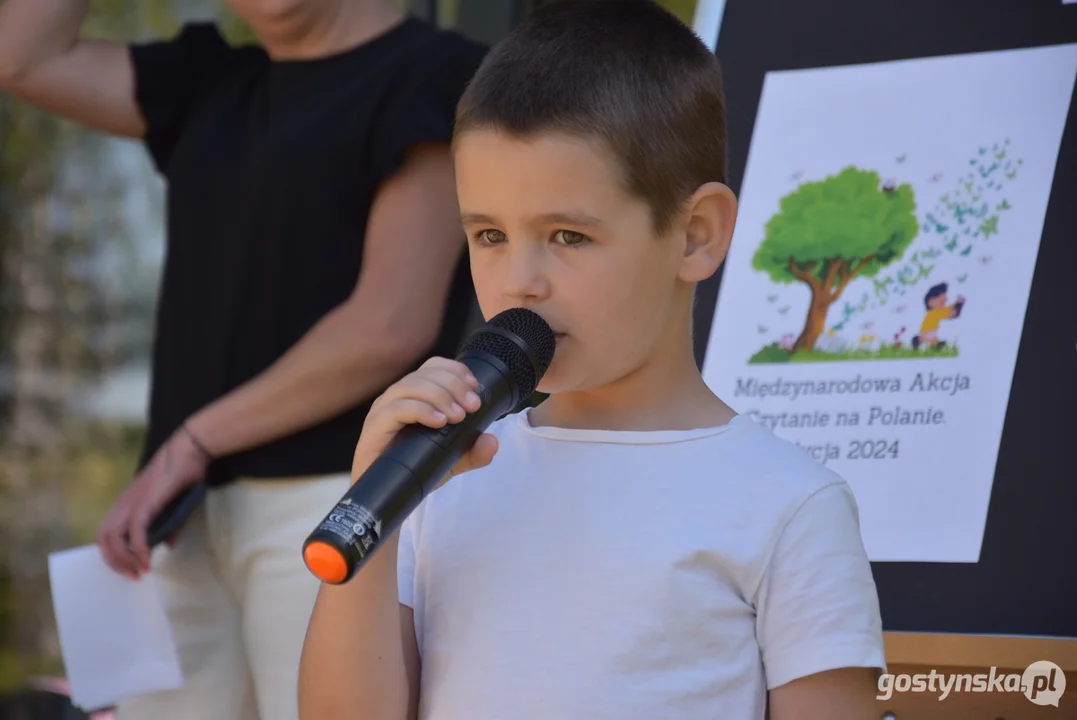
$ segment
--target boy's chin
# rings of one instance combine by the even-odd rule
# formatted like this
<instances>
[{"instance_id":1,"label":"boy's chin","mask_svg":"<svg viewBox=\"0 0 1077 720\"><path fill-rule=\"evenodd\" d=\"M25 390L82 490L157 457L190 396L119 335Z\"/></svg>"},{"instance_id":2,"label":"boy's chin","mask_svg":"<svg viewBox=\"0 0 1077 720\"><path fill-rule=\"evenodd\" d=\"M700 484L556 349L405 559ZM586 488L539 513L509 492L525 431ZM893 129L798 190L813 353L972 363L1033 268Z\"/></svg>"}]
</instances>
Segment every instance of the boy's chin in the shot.
<instances>
[{"instance_id":1,"label":"boy's chin","mask_svg":"<svg viewBox=\"0 0 1077 720\"><path fill-rule=\"evenodd\" d=\"M556 365L552 365L537 385L536 391L548 395L558 394L577 389L575 385Z\"/></svg>"},{"instance_id":2,"label":"boy's chin","mask_svg":"<svg viewBox=\"0 0 1077 720\"><path fill-rule=\"evenodd\" d=\"M550 368L537 385L536 391L548 395L562 394L584 390L591 389L591 385L582 381L578 375L574 376L555 364Z\"/></svg>"},{"instance_id":3,"label":"boy's chin","mask_svg":"<svg viewBox=\"0 0 1077 720\"><path fill-rule=\"evenodd\" d=\"M548 395L550 395L563 392L559 383L554 380L549 379L549 373L539 382L536 388L536 392Z\"/></svg>"}]
</instances>

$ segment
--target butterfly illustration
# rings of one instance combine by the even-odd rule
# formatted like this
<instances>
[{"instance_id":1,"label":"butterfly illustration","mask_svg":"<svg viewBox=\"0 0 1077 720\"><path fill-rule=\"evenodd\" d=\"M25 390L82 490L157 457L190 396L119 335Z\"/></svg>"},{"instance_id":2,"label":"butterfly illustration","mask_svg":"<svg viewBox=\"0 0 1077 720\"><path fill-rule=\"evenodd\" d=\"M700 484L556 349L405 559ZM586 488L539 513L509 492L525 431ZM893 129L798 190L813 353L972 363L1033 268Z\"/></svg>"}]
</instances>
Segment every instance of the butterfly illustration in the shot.
<instances>
[{"instance_id":1,"label":"butterfly illustration","mask_svg":"<svg viewBox=\"0 0 1077 720\"><path fill-rule=\"evenodd\" d=\"M941 234L946 232L949 228L949 226L943 225L935 218L933 214L929 213L926 216L926 220L933 225L935 231Z\"/></svg>"},{"instance_id":2,"label":"butterfly illustration","mask_svg":"<svg viewBox=\"0 0 1077 720\"><path fill-rule=\"evenodd\" d=\"M876 292L881 292L886 290L886 289L893 281L892 277L887 277L881 281L874 278L871 278Z\"/></svg>"},{"instance_id":3,"label":"butterfly illustration","mask_svg":"<svg viewBox=\"0 0 1077 720\"><path fill-rule=\"evenodd\" d=\"M979 227L979 231L984 234L982 235L986 238L993 234L998 234L998 215L992 215L991 217L984 220Z\"/></svg>"}]
</instances>

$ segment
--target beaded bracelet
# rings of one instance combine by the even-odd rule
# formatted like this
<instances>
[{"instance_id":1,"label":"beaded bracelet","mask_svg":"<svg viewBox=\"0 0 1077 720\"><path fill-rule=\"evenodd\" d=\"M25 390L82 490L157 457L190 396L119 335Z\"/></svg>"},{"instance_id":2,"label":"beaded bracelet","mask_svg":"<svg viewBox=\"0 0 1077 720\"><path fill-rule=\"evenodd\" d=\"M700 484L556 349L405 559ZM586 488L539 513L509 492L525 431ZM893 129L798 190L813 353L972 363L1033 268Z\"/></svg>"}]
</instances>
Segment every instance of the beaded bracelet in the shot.
<instances>
[{"instance_id":1,"label":"beaded bracelet","mask_svg":"<svg viewBox=\"0 0 1077 720\"><path fill-rule=\"evenodd\" d=\"M181 427L201 453L206 457L208 461L212 462L217 459L213 454L209 452L200 440L189 428L185 423Z\"/></svg>"}]
</instances>

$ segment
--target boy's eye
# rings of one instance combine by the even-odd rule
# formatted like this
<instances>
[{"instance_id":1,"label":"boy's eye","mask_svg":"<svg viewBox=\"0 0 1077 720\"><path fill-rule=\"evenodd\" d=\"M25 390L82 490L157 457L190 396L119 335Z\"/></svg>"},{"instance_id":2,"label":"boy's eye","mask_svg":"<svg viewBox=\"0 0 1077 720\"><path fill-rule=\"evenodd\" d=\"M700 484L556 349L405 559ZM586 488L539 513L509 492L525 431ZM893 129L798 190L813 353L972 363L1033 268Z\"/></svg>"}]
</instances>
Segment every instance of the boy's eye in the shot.
<instances>
[{"instance_id":1,"label":"boy's eye","mask_svg":"<svg viewBox=\"0 0 1077 720\"><path fill-rule=\"evenodd\" d=\"M576 246L582 244L588 240L587 236L577 232L568 230L559 230L555 235L561 243L567 246Z\"/></svg>"},{"instance_id":2,"label":"boy's eye","mask_svg":"<svg viewBox=\"0 0 1077 720\"><path fill-rule=\"evenodd\" d=\"M505 234L498 230L488 229L477 232L477 239L486 244L492 245L495 244L499 244L505 241Z\"/></svg>"}]
</instances>

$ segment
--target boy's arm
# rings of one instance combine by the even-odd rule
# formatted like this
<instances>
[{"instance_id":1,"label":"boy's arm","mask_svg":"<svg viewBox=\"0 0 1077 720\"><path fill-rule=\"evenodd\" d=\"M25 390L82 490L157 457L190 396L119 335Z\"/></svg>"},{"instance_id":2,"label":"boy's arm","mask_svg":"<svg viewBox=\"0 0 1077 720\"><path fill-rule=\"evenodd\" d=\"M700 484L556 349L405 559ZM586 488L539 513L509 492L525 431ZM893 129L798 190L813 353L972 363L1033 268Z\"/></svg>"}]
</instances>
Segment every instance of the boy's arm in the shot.
<instances>
[{"instance_id":1,"label":"boy's arm","mask_svg":"<svg viewBox=\"0 0 1077 720\"><path fill-rule=\"evenodd\" d=\"M309 623L300 666L298 695L300 720L377 718L381 720L408 720L413 717L418 704L418 654L411 612L399 603L397 580L399 531L386 539L378 552L350 582L340 586L322 585Z\"/></svg>"},{"instance_id":2,"label":"boy's arm","mask_svg":"<svg viewBox=\"0 0 1077 720\"><path fill-rule=\"evenodd\" d=\"M877 691L876 683L877 671L871 668L843 668L821 672L793 680L770 691L769 696L769 720L873 720L879 716L876 699Z\"/></svg>"},{"instance_id":3,"label":"boy's arm","mask_svg":"<svg viewBox=\"0 0 1077 720\"><path fill-rule=\"evenodd\" d=\"M322 584L309 622L300 664L298 695L300 720L339 719L415 720L418 715L421 664L412 608L414 601L415 534L422 511L421 507L406 519L399 529L384 539L382 547L350 581L342 585ZM357 444L352 470L353 482L369 467L376 454L367 455ZM364 430L377 434L373 426Z\"/></svg>"},{"instance_id":4,"label":"boy's arm","mask_svg":"<svg viewBox=\"0 0 1077 720\"><path fill-rule=\"evenodd\" d=\"M300 666L299 695L301 720L345 719L411 720L417 717L421 693L420 656L413 610L422 599L416 580L424 518L433 496L427 496L385 540L385 544L344 586L323 585L310 620ZM465 411L477 411L481 400L473 394L477 384L464 364L442 358L431 358L418 370L393 385L374 403L353 456L352 478L355 483L402 429L415 422L434 428L462 419ZM442 480L489 465L497 449L496 438L484 433Z\"/></svg>"},{"instance_id":5,"label":"boy's arm","mask_svg":"<svg viewBox=\"0 0 1077 720\"><path fill-rule=\"evenodd\" d=\"M418 720L418 704L420 692L421 661L415 629L414 610L406 605L400 603L401 634L409 694L407 720Z\"/></svg>"},{"instance_id":6,"label":"boy's arm","mask_svg":"<svg viewBox=\"0 0 1077 720\"><path fill-rule=\"evenodd\" d=\"M4 0L0 5L0 89L23 101L85 126L120 136L138 138L144 135L146 128L135 99L133 69L127 46L80 39L79 32L86 14L87 0Z\"/></svg>"},{"instance_id":7,"label":"boy's arm","mask_svg":"<svg viewBox=\"0 0 1077 720\"><path fill-rule=\"evenodd\" d=\"M771 720L865 720L879 716L875 709L878 671L885 667L882 628L876 587L860 532L858 508L851 490L845 482L832 482L803 501L782 528L755 596L756 626L769 693Z\"/></svg>"}]
</instances>

